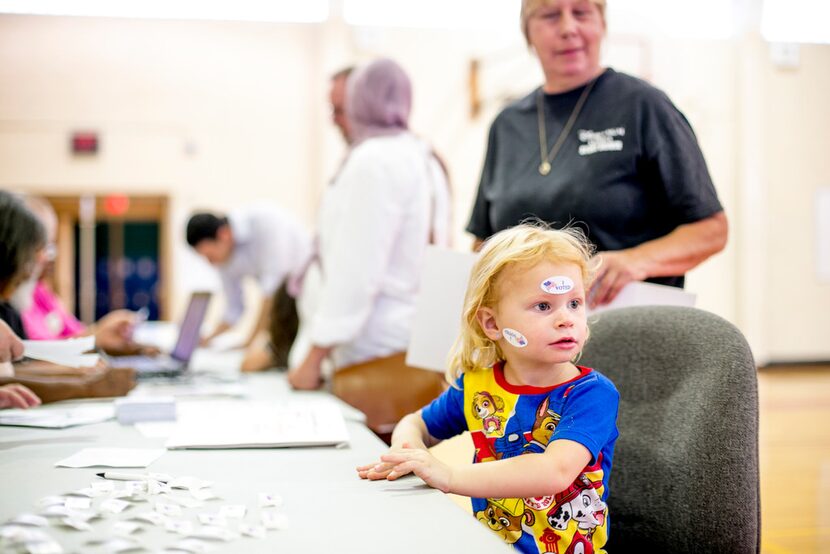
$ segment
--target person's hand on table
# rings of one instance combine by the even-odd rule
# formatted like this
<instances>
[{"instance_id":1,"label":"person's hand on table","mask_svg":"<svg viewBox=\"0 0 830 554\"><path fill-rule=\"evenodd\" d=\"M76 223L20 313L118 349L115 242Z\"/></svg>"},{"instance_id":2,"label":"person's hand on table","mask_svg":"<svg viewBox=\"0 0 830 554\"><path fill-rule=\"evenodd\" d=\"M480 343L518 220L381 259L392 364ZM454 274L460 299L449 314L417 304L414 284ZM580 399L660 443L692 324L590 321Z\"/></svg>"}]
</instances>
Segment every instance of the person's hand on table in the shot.
<instances>
[{"instance_id":1,"label":"person's hand on table","mask_svg":"<svg viewBox=\"0 0 830 554\"><path fill-rule=\"evenodd\" d=\"M649 276L644 268L644 260L631 249L615 251L605 251L595 254L602 260L598 272L588 296L588 304L592 308L609 303L617 296L624 286L633 281L643 281Z\"/></svg>"},{"instance_id":2,"label":"person's hand on table","mask_svg":"<svg viewBox=\"0 0 830 554\"><path fill-rule=\"evenodd\" d=\"M138 314L128 310L115 310L102 317L95 326L95 338L96 346L111 354L135 354L140 346L133 341L132 337L135 326L138 322Z\"/></svg>"},{"instance_id":3,"label":"person's hand on table","mask_svg":"<svg viewBox=\"0 0 830 554\"><path fill-rule=\"evenodd\" d=\"M376 462L356 467L357 474L361 479L372 480L394 480L410 472L392 474L397 463L385 462L381 459ZM401 447L392 446L386 454L401 451ZM404 443L402 448L409 448L408 443Z\"/></svg>"},{"instance_id":4,"label":"person's hand on table","mask_svg":"<svg viewBox=\"0 0 830 554\"><path fill-rule=\"evenodd\" d=\"M14 364L15 374L28 377L59 377L82 378L94 378L104 373L107 369L107 365L103 360L99 360L94 366L74 367L66 366L46 361L34 359L28 359Z\"/></svg>"},{"instance_id":5,"label":"person's hand on table","mask_svg":"<svg viewBox=\"0 0 830 554\"><path fill-rule=\"evenodd\" d=\"M0 386L0 409L7 408L20 408L24 409L40 405L41 401L39 397L29 389L23 385L15 383Z\"/></svg>"},{"instance_id":6,"label":"person's hand on table","mask_svg":"<svg viewBox=\"0 0 830 554\"><path fill-rule=\"evenodd\" d=\"M99 320L94 329L96 346L111 355L141 355L154 356L161 352L157 347L138 343L133 340L133 334L136 326L145 319L137 312L121 309L109 313Z\"/></svg>"},{"instance_id":7,"label":"person's hand on table","mask_svg":"<svg viewBox=\"0 0 830 554\"><path fill-rule=\"evenodd\" d=\"M24 350L24 345L20 339L4 321L0 320L0 363L13 361L23 356Z\"/></svg>"},{"instance_id":8,"label":"person's hand on table","mask_svg":"<svg viewBox=\"0 0 830 554\"><path fill-rule=\"evenodd\" d=\"M313 345L303 362L298 366L289 370L287 377L289 384L294 388L300 390L316 390L322 386L322 363L328 356L333 347L325 347Z\"/></svg>"},{"instance_id":9,"label":"person's hand on table","mask_svg":"<svg viewBox=\"0 0 830 554\"><path fill-rule=\"evenodd\" d=\"M287 374L288 383L295 389L302 390L315 390L321 387L322 383L321 370L320 365L307 357L301 365L290 369Z\"/></svg>"},{"instance_id":10,"label":"person's hand on table","mask_svg":"<svg viewBox=\"0 0 830 554\"><path fill-rule=\"evenodd\" d=\"M115 397L124 396L136 386L135 375L135 370L128 368L108 368L102 373L85 381L85 391L87 396L92 397Z\"/></svg>"}]
</instances>

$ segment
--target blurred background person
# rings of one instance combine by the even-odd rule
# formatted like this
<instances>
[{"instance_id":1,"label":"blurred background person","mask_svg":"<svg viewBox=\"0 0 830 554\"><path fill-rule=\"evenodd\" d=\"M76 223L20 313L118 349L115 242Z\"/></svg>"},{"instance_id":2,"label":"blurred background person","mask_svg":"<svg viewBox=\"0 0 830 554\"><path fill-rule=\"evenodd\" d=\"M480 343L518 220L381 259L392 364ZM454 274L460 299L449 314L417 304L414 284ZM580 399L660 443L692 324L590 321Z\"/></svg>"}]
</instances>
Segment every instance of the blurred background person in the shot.
<instances>
[{"instance_id":1,"label":"blurred background person","mask_svg":"<svg viewBox=\"0 0 830 554\"><path fill-rule=\"evenodd\" d=\"M339 131L343 139L347 145L351 143L349 123L346 113L346 87L348 78L354 70L354 66L348 66L339 70L332 75L330 79L329 98L331 111L332 121Z\"/></svg>"},{"instance_id":2,"label":"blurred background person","mask_svg":"<svg viewBox=\"0 0 830 554\"><path fill-rule=\"evenodd\" d=\"M137 343L133 339L133 331L140 318L136 313L128 310L115 310L104 316L94 325L86 326L67 310L60 299L50 286L49 279L54 271L57 229L57 217L50 203L45 199L34 196L25 196L24 200L26 207L38 218L46 233L46 243L43 253L28 279L19 285L11 299L11 303L20 315L27 338L31 340L52 340L94 335L96 340L96 346L113 355L125 355L156 352L155 348Z\"/></svg>"},{"instance_id":3,"label":"blurred background person","mask_svg":"<svg viewBox=\"0 0 830 554\"><path fill-rule=\"evenodd\" d=\"M355 70L348 78L346 93L347 126L351 143L349 154L331 186L326 190L318 216L317 255L306 273L299 301L300 331L290 355L289 381L295 388L312 389L321 386L324 360L330 359L334 369L407 350L424 254L428 244L448 245L449 239L449 186L447 176L429 144L418 138L408 130L412 93L410 80L401 67L392 60L381 59Z\"/></svg>"},{"instance_id":4,"label":"blurred background person","mask_svg":"<svg viewBox=\"0 0 830 554\"><path fill-rule=\"evenodd\" d=\"M311 254L311 238L307 230L294 216L274 206L259 205L235 211L228 215L200 212L192 215L187 225L186 236L188 244L219 271L226 304L221 323L203 339L204 344L208 344L216 337L230 330L242 317L246 308L244 304L242 282L246 277L255 279L259 286L262 299L259 303L254 327L244 344L246 348L253 344L258 335L266 332L275 292L285 284L289 276L301 272L306 265Z\"/></svg>"},{"instance_id":5,"label":"blurred background person","mask_svg":"<svg viewBox=\"0 0 830 554\"><path fill-rule=\"evenodd\" d=\"M246 351L241 366L242 371L258 371L273 367L286 367L288 362L288 354L297 334L299 323L294 297L298 292L300 285L298 280L293 287L279 287L270 302L270 312L267 324L267 335L261 333ZM332 121L347 146L351 143L348 119L345 110L347 79L354 70L354 66L347 66L337 71L331 76L328 96Z\"/></svg>"},{"instance_id":6,"label":"blurred background person","mask_svg":"<svg viewBox=\"0 0 830 554\"><path fill-rule=\"evenodd\" d=\"M600 65L600 49L606 33L605 0L522 0L521 25L527 43L537 57L545 78L542 86L501 111L490 128L486 157L476 198L467 230L476 236L475 249L491 235L533 216L558 227L571 223L584 229L603 260L589 297L592 307L610 302L628 282L645 280L682 288L685 273L725 247L727 236L727 221L693 131L685 117L662 92L643 81Z\"/></svg>"},{"instance_id":7,"label":"blurred background person","mask_svg":"<svg viewBox=\"0 0 830 554\"><path fill-rule=\"evenodd\" d=\"M0 321L4 322L3 330L8 329L14 336L6 335L0 343L10 345L9 357L13 358L20 353L15 340L27 338L20 316L10 301L18 287L27 281L45 258L46 232L36 217L28 210L20 199L5 191L0 190ZM91 396L122 396L135 386L134 371L127 369L108 369L101 360L95 367L74 368L25 358L16 362L0 376L0 385L19 383L29 388L44 402Z\"/></svg>"}]
</instances>

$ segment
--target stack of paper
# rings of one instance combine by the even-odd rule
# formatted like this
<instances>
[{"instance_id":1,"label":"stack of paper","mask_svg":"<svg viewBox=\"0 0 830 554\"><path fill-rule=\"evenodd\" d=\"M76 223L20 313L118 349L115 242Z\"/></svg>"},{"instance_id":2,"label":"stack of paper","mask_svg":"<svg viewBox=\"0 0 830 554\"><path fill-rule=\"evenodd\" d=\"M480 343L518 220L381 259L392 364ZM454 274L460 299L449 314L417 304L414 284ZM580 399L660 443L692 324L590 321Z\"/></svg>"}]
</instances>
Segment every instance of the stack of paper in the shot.
<instances>
[{"instance_id":1,"label":"stack of paper","mask_svg":"<svg viewBox=\"0 0 830 554\"><path fill-rule=\"evenodd\" d=\"M101 405L63 406L57 407L52 406L33 408L25 410L18 409L4 410L0 415L0 425L51 428L61 428L102 422L113 418L113 408L111 404Z\"/></svg>"},{"instance_id":2,"label":"stack of paper","mask_svg":"<svg viewBox=\"0 0 830 554\"><path fill-rule=\"evenodd\" d=\"M96 354L84 354L95 349L95 336L89 336L75 339L55 340L24 340L24 353L26 357L75 368L96 366L100 357Z\"/></svg>"},{"instance_id":3,"label":"stack of paper","mask_svg":"<svg viewBox=\"0 0 830 554\"><path fill-rule=\"evenodd\" d=\"M174 421L176 418L176 401L174 397L170 396L128 396L130 397L116 399L114 403L117 420L123 425L133 424L139 422L164 421Z\"/></svg>"},{"instance_id":4,"label":"stack of paper","mask_svg":"<svg viewBox=\"0 0 830 554\"><path fill-rule=\"evenodd\" d=\"M336 445L348 442L348 434L340 408L331 401L305 401L301 402L288 402L276 407L270 403L227 403L225 407L212 403L209 410L201 406L189 406L182 410L175 430L165 446L169 449L196 448L257 448Z\"/></svg>"}]
</instances>

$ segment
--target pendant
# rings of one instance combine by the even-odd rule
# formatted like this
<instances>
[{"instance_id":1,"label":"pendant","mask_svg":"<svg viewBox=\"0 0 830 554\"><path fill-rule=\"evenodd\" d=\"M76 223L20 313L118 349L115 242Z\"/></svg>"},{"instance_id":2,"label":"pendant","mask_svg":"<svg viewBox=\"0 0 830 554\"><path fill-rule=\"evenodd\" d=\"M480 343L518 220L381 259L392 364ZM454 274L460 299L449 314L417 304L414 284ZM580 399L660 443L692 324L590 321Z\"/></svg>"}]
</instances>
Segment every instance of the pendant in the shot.
<instances>
[{"instance_id":1,"label":"pendant","mask_svg":"<svg viewBox=\"0 0 830 554\"><path fill-rule=\"evenodd\" d=\"M540 174L544 176L548 175L551 169L551 164L547 161L543 161L540 165L538 169Z\"/></svg>"}]
</instances>

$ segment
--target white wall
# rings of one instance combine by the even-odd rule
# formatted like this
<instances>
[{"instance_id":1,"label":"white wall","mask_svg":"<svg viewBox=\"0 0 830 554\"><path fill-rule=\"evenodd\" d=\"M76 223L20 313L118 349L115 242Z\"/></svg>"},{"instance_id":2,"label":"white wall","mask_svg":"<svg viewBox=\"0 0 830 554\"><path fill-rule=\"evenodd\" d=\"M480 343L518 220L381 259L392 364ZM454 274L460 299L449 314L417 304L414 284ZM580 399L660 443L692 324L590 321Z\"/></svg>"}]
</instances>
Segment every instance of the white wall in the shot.
<instances>
[{"instance_id":1,"label":"white wall","mask_svg":"<svg viewBox=\"0 0 830 554\"><path fill-rule=\"evenodd\" d=\"M385 54L400 61L416 83L412 129L432 141L449 164L454 189L456 248L467 249L471 239L463 232L477 183L489 124L506 98L523 94L541 81L539 70L511 19L501 31L382 29L352 29L336 19L317 25L153 21L17 16L0 16L0 187L47 192L119 191L165 193L171 195L173 236L180 237L188 213L195 208L228 209L259 200L274 201L301 215L311 228L320 192L343 156L343 145L329 122L326 100L329 73L346 64ZM830 165L823 160L827 142L830 46L804 47L800 68L782 72L771 65L764 43L752 35L737 41L676 39L615 34L612 26L606 45L605 62L650 80L670 95L694 126L730 221L731 233L728 249L688 275L688 288L699 294L699 305L735 322L747 335L760 359L830 359L828 286L814 278L813 195L817 187L830 185ZM216 287L215 276L177 239L174 246L173 291L181 306L186 291L203 286ZM73 159L67 151L70 131L89 128L101 132L102 150L94 159ZM468 67L472 57L482 61L483 112L473 120L469 115ZM785 284L790 294L770 295L762 280ZM783 331L777 323L787 316L799 323ZM765 225L787 231L765 233Z\"/></svg>"}]
</instances>

